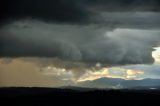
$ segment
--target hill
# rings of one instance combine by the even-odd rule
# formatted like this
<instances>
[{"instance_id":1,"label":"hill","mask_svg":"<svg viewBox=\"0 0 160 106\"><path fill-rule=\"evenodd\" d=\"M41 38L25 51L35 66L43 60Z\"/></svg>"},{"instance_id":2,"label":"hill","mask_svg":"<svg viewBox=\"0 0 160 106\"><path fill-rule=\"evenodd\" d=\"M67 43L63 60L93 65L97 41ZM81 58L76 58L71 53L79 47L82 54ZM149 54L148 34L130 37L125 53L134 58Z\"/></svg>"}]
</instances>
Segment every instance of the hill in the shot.
<instances>
[{"instance_id":1,"label":"hill","mask_svg":"<svg viewBox=\"0 0 160 106\"><path fill-rule=\"evenodd\" d=\"M139 87L147 89L146 88L150 89L148 88L158 87L159 89L160 83L160 79L151 79L147 78L149 79L135 80L126 80L118 78L99 78L101 79L97 79L92 81L86 81L79 83L79 86L83 87L98 88L105 88L120 89L132 89L136 87L136 88Z\"/></svg>"}]
</instances>

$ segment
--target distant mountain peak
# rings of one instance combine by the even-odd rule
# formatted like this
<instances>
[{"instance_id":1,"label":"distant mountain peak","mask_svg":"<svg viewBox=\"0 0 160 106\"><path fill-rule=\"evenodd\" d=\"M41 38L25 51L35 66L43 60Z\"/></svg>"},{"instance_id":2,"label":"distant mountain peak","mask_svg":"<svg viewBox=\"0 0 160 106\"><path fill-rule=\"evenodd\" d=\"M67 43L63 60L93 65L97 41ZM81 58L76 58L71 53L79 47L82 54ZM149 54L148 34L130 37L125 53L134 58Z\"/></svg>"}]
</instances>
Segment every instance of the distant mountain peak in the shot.
<instances>
[{"instance_id":1,"label":"distant mountain peak","mask_svg":"<svg viewBox=\"0 0 160 106\"><path fill-rule=\"evenodd\" d=\"M90 81L86 81L78 83L78 86L84 87L95 88L122 88L120 89L125 88L130 88L140 86L138 87L153 86L160 86L160 79L154 79L148 78L140 80L127 80L119 78L114 78L102 77L104 78L100 78L95 80Z\"/></svg>"}]
</instances>

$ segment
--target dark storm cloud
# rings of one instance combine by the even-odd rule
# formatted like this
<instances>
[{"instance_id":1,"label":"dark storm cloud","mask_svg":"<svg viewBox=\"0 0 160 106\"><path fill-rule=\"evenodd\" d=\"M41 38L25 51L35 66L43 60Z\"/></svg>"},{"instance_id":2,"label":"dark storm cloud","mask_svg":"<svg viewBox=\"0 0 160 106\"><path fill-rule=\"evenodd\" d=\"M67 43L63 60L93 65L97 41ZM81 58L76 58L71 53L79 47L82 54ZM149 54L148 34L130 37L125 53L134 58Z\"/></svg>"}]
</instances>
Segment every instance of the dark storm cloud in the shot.
<instances>
[{"instance_id":1,"label":"dark storm cloud","mask_svg":"<svg viewBox=\"0 0 160 106\"><path fill-rule=\"evenodd\" d=\"M95 10L102 11L159 11L160 9L160 1L158 0L83 0L88 4L90 8Z\"/></svg>"},{"instance_id":2,"label":"dark storm cloud","mask_svg":"<svg viewBox=\"0 0 160 106\"><path fill-rule=\"evenodd\" d=\"M96 62L103 62L115 64L138 63L151 63L154 61L151 55L153 47L159 44L160 34L159 30L160 26L160 13L155 11L159 11L159 5L160 5L158 0L146 0L144 1L136 0L71 0L13 0L2 0L0 4L0 10L1 14L0 18L0 22L2 26L0 28L0 57L53 57L68 60Z\"/></svg>"},{"instance_id":3,"label":"dark storm cloud","mask_svg":"<svg viewBox=\"0 0 160 106\"><path fill-rule=\"evenodd\" d=\"M160 28L160 13L158 12L100 12L98 16L95 17L95 22L98 24L99 23L105 26L107 26L111 28L116 28L118 27L123 28L121 27L125 28L142 29L156 29Z\"/></svg>"},{"instance_id":4,"label":"dark storm cloud","mask_svg":"<svg viewBox=\"0 0 160 106\"><path fill-rule=\"evenodd\" d=\"M41 21L29 20L20 20L22 21L17 21L7 25L0 29L1 34L0 39L0 56L3 57L56 57L61 59L73 61L98 62L102 62L112 64L127 64L134 63L132 64L145 63L152 63L154 60L151 55L153 47L157 46L159 43L160 35L159 37L160 31L158 30L148 30L120 28L112 29L112 30L106 26L107 27L97 27L97 25L90 25L84 26L78 25L56 24L49 24Z\"/></svg>"},{"instance_id":5,"label":"dark storm cloud","mask_svg":"<svg viewBox=\"0 0 160 106\"><path fill-rule=\"evenodd\" d=\"M1 19L2 21L6 19L10 19L11 20L15 19L28 18L33 18L56 22L66 22L68 23L83 22L87 20L88 20L88 14L90 14L85 8L81 2L80 0L76 1L78 0L2 0L0 5Z\"/></svg>"},{"instance_id":6,"label":"dark storm cloud","mask_svg":"<svg viewBox=\"0 0 160 106\"><path fill-rule=\"evenodd\" d=\"M87 23L91 21L90 18L91 18L101 11L159 11L160 9L160 1L158 0L1 0L0 5L0 9L1 17L0 15L1 25L4 20L9 20L25 18L32 18L41 19L47 21L59 22L64 23Z\"/></svg>"}]
</instances>

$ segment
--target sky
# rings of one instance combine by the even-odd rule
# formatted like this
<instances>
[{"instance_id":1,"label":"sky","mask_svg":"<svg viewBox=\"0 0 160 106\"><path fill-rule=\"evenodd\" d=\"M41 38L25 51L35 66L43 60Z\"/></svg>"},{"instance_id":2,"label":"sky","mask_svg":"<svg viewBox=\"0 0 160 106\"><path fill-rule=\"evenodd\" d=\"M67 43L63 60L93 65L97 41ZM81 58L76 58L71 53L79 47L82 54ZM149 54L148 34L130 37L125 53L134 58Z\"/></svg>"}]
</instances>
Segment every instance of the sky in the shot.
<instances>
[{"instance_id":1,"label":"sky","mask_svg":"<svg viewBox=\"0 0 160 106\"><path fill-rule=\"evenodd\" d=\"M50 87L73 86L78 86L80 82L93 81L102 78L109 78L113 79L117 78L127 80L142 80L147 78L156 79L160 79L160 11L160 0L33 0L2 0L0 4L0 10L1 14L0 19L0 87L16 86L35 87Z\"/></svg>"}]
</instances>

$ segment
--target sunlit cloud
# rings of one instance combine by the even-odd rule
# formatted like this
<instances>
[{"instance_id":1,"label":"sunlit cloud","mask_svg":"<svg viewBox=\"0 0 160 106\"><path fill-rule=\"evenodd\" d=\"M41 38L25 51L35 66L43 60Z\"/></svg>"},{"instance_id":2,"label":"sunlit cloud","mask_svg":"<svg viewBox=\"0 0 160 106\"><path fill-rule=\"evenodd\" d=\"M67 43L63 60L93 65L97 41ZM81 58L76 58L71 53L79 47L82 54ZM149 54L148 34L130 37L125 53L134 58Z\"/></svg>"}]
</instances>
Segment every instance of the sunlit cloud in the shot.
<instances>
[{"instance_id":1,"label":"sunlit cloud","mask_svg":"<svg viewBox=\"0 0 160 106\"><path fill-rule=\"evenodd\" d=\"M43 68L42 71L43 74L49 76L55 77L55 76L63 80L66 80L71 81L76 83L79 82L86 81L90 80L90 81L106 77L107 78L119 78L127 80L134 79L139 79L139 76L144 74L144 72L142 71L130 69L126 69L118 67L113 67L109 68L103 67L99 69L94 68L86 69L84 73L78 78L75 78L75 76L73 72L75 70L68 70L64 68L57 68L53 66L50 66Z\"/></svg>"},{"instance_id":2,"label":"sunlit cloud","mask_svg":"<svg viewBox=\"0 0 160 106\"><path fill-rule=\"evenodd\" d=\"M145 72L134 70L128 69L127 71L126 69L127 76L126 74L126 79L134 79L139 75L143 75L144 73Z\"/></svg>"},{"instance_id":3,"label":"sunlit cloud","mask_svg":"<svg viewBox=\"0 0 160 106\"><path fill-rule=\"evenodd\" d=\"M98 71L94 71L96 72L90 70L86 70L86 73L81 76L77 81L79 82L83 81L92 80L98 79L104 77L108 77L109 76L109 72L107 68L104 68Z\"/></svg>"},{"instance_id":4,"label":"sunlit cloud","mask_svg":"<svg viewBox=\"0 0 160 106\"><path fill-rule=\"evenodd\" d=\"M155 47L154 49L156 50L152 52L152 57L154 58L155 62L156 63L160 63L160 47Z\"/></svg>"},{"instance_id":5,"label":"sunlit cloud","mask_svg":"<svg viewBox=\"0 0 160 106\"><path fill-rule=\"evenodd\" d=\"M115 67L111 68L103 68L97 71L92 71L94 70L90 71L92 70L87 70L86 73L81 76L77 81L80 82L89 80L92 81L90 80L95 80L97 79L106 77L107 78L119 78L127 80L134 79L140 79L139 76L144 74L144 73L143 71L128 69L118 68L114 68Z\"/></svg>"}]
</instances>

